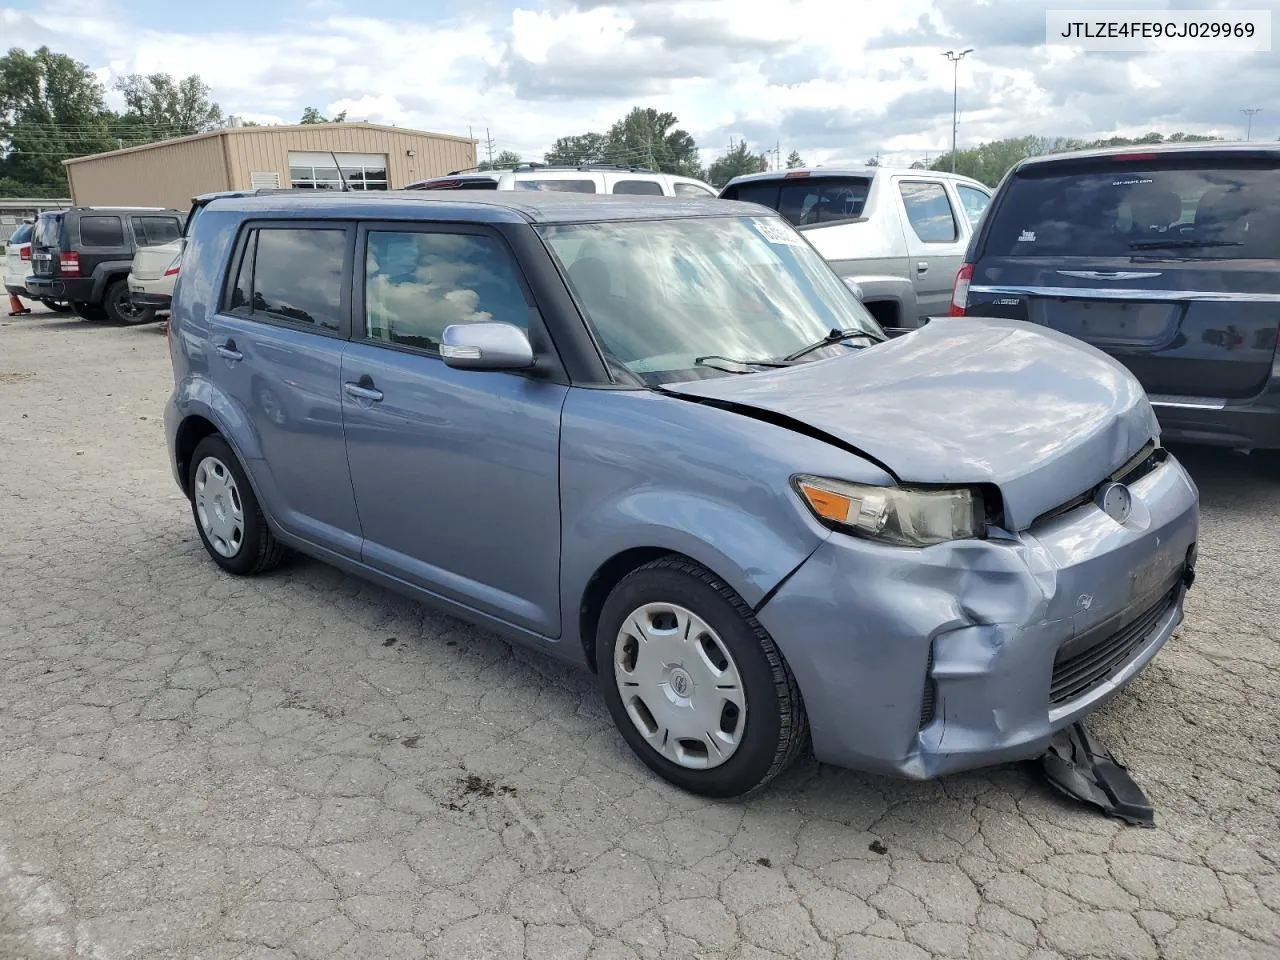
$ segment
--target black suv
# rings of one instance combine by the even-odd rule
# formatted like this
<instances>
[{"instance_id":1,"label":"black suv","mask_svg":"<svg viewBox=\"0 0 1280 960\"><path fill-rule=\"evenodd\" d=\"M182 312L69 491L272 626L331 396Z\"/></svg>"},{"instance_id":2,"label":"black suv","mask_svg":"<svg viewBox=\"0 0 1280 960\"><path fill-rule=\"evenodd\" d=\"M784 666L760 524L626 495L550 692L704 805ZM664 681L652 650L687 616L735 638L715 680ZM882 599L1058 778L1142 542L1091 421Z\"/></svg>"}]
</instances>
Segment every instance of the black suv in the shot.
<instances>
[{"instance_id":1,"label":"black suv","mask_svg":"<svg viewBox=\"0 0 1280 960\"><path fill-rule=\"evenodd\" d=\"M1146 389L1167 439L1257 451L1273 466L1280 460L1280 360L1276 353L1280 309L1280 145L1197 143L1105 149L1023 160L1004 178L970 246L956 281L951 314L1009 317L1049 326L1097 346L1131 370Z\"/></svg>"},{"instance_id":2,"label":"black suv","mask_svg":"<svg viewBox=\"0 0 1280 960\"><path fill-rule=\"evenodd\" d=\"M122 324L143 322L152 315L132 305L127 280L137 247L169 243L182 237L185 214L175 209L127 207L79 207L39 215L32 238L31 274L25 282L32 297L69 301L75 313L85 320L109 320Z\"/></svg>"}]
</instances>

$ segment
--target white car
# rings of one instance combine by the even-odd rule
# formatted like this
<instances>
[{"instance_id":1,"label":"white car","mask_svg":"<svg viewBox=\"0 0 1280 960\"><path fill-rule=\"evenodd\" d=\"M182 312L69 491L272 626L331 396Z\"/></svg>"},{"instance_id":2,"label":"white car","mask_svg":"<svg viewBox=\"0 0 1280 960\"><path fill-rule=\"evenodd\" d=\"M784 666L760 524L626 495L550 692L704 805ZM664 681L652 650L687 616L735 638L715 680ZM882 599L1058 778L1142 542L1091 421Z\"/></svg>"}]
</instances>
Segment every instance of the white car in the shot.
<instances>
[{"instance_id":1,"label":"white car","mask_svg":"<svg viewBox=\"0 0 1280 960\"><path fill-rule=\"evenodd\" d=\"M25 286L25 278L30 269L31 249L31 239L34 225L30 222L24 222L8 239L5 246L5 287L8 294L25 298L29 296Z\"/></svg>"},{"instance_id":2,"label":"white car","mask_svg":"<svg viewBox=\"0 0 1280 960\"><path fill-rule=\"evenodd\" d=\"M185 240L181 238L164 244L153 246L138 246L134 255L128 282L130 299L136 308L156 314L169 312L175 282L178 274Z\"/></svg>"},{"instance_id":3,"label":"white car","mask_svg":"<svg viewBox=\"0 0 1280 960\"><path fill-rule=\"evenodd\" d=\"M462 171L409 184L406 190L519 190L680 197L714 197L718 194L712 186L696 178L659 172L644 168L600 164L577 166L560 166L526 163L508 170Z\"/></svg>"}]
</instances>

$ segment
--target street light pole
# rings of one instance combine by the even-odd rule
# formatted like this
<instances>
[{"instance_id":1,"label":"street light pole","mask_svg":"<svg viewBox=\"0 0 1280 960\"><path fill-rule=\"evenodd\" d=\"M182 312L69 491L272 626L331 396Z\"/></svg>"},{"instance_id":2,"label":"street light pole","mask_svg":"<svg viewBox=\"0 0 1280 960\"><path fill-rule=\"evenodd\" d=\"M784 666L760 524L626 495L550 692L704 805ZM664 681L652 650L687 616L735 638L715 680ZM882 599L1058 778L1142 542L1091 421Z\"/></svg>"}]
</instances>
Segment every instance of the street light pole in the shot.
<instances>
[{"instance_id":1,"label":"street light pole","mask_svg":"<svg viewBox=\"0 0 1280 960\"><path fill-rule=\"evenodd\" d=\"M958 127L958 70L959 62L968 54L974 51L972 47L957 53L951 50L946 51L944 55L953 63L953 112L951 162L951 172L955 173L956 165L957 133Z\"/></svg>"},{"instance_id":2,"label":"street light pole","mask_svg":"<svg viewBox=\"0 0 1280 960\"><path fill-rule=\"evenodd\" d=\"M1251 140L1251 125L1253 116L1262 111L1261 108L1251 108L1249 109L1242 109L1239 111L1247 116L1247 122L1246 141Z\"/></svg>"}]
</instances>

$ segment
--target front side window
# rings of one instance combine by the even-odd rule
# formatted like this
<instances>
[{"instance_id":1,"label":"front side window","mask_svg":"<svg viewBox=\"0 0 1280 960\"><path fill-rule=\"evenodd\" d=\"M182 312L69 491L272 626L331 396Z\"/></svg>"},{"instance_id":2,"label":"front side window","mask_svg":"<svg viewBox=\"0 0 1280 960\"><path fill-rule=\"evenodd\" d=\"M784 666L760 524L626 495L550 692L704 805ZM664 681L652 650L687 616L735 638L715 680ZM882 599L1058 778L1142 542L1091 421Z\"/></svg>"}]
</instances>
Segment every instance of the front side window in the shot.
<instances>
[{"instance_id":1,"label":"front side window","mask_svg":"<svg viewBox=\"0 0 1280 960\"><path fill-rule=\"evenodd\" d=\"M453 324L494 321L510 323L527 331L530 309L517 275L513 259L503 243L490 235L376 231L368 234L365 288L365 336L369 339L432 351L438 350L445 328Z\"/></svg>"},{"instance_id":2,"label":"front side window","mask_svg":"<svg viewBox=\"0 0 1280 960\"><path fill-rule=\"evenodd\" d=\"M340 327L341 296L347 233L343 230L312 228L261 228L254 231L245 247L228 307L233 312L337 331Z\"/></svg>"},{"instance_id":3,"label":"front side window","mask_svg":"<svg viewBox=\"0 0 1280 960\"><path fill-rule=\"evenodd\" d=\"M918 238L924 243L954 243L959 237L958 223L942 183L932 182L902 182L899 186L909 224Z\"/></svg>"},{"instance_id":4,"label":"front side window","mask_svg":"<svg viewBox=\"0 0 1280 960\"><path fill-rule=\"evenodd\" d=\"M123 226L119 216L81 216L80 221L81 244L87 247L107 247L118 248L124 246Z\"/></svg>"},{"instance_id":5,"label":"front side window","mask_svg":"<svg viewBox=\"0 0 1280 960\"><path fill-rule=\"evenodd\" d=\"M663 195L662 187L658 182L650 180L633 180L621 180L615 183L612 190L612 194L641 195L654 195L659 196Z\"/></svg>"},{"instance_id":6,"label":"front side window","mask_svg":"<svg viewBox=\"0 0 1280 960\"><path fill-rule=\"evenodd\" d=\"M985 192L973 187L962 184L956 184L957 192L971 227L976 228L984 212L990 201L990 196Z\"/></svg>"},{"instance_id":7,"label":"front side window","mask_svg":"<svg viewBox=\"0 0 1280 960\"><path fill-rule=\"evenodd\" d=\"M592 194L597 192L595 181L588 179L519 179L514 183L517 190L552 192L566 192Z\"/></svg>"},{"instance_id":8,"label":"front side window","mask_svg":"<svg viewBox=\"0 0 1280 960\"><path fill-rule=\"evenodd\" d=\"M715 366L727 361L777 360L816 342L833 330L861 330L879 334L874 320L810 245L782 219L774 216L697 218L541 226L540 231L561 266L600 343L611 360L652 384L727 374ZM805 355L808 361L858 348L838 343Z\"/></svg>"}]
</instances>

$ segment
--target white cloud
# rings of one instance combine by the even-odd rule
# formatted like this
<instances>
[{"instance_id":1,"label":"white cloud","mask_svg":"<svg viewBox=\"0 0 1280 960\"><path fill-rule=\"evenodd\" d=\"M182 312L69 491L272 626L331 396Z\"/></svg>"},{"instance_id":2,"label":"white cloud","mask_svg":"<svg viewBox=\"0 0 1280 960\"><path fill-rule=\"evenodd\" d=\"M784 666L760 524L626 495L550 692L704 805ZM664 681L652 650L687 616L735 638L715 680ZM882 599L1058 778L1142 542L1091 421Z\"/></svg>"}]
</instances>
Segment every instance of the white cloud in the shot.
<instances>
[{"instance_id":1,"label":"white cloud","mask_svg":"<svg viewBox=\"0 0 1280 960\"><path fill-rule=\"evenodd\" d=\"M182 30L133 15L124 0L69 0L54 7L0 10L6 43L31 49L43 43L88 63L106 84L129 72L200 73L225 111L259 122L295 121L307 105L364 119L484 138L486 127L496 146L535 159L559 136L603 129L636 104L672 111L703 146L706 161L734 136L746 136L755 148L798 149L810 163L860 161L881 150L886 162L907 162L950 146L952 65L940 54L950 45L977 47L958 70L962 144L1029 133L1082 136L1156 129L1235 135L1244 105L1264 108L1253 129L1272 138L1280 132L1280 59L1271 53L1246 60L1241 54L1099 56L1043 47L1045 6L1072 6L1075 0L908 0L852 6L845 0L577 0L516 0L518 8L476 0L444 20L437 2L413 21L350 15L328 0L299 0L283 10L287 23L236 27L236 17L221 17L218 30ZM1223 6L1273 9L1280 25L1280 0L1240 0ZM1126 6L1169 6L1159 0L1129 0Z\"/></svg>"}]
</instances>

